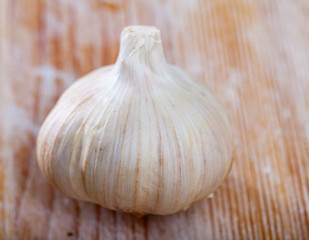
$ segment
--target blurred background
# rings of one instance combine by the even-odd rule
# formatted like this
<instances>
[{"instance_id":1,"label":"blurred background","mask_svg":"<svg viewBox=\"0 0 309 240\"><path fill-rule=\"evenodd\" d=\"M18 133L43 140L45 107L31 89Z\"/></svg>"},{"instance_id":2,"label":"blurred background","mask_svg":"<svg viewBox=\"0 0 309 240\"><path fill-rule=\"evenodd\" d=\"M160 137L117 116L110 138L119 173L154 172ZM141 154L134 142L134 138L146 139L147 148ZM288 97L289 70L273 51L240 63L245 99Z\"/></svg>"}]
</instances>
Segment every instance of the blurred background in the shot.
<instances>
[{"instance_id":1,"label":"blurred background","mask_svg":"<svg viewBox=\"0 0 309 240\"><path fill-rule=\"evenodd\" d=\"M307 239L309 234L309 88L309 1L305 0L173 0L0 0L0 115L0 239ZM40 125L63 91L78 78L100 66L114 63L117 56L121 31L124 26L137 25L153 25L160 29L166 57L169 62L184 69L203 81L214 93L223 104L233 125L235 148L234 164L231 173L212 199L203 200L184 212L165 217L150 216L139 219L129 215L110 211L96 205L73 200L65 197L49 185L38 169L35 154L35 142Z\"/></svg>"}]
</instances>

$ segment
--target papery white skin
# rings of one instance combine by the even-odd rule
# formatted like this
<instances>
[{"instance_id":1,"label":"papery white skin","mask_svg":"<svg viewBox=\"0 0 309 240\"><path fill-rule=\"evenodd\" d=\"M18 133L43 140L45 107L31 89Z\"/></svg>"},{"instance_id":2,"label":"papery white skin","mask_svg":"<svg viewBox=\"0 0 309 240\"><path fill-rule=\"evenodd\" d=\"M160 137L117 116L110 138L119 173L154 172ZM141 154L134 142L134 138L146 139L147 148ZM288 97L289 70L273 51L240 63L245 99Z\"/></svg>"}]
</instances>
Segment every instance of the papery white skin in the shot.
<instances>
[{"instance_id":1,"label":"papery white skin","mask_svg":"<svg viewBox=\"0 0 309 240\"><path fill-rule=\"evenodd\" d=\"M189 207L193 203L208 196L220 185L227 175L232 165L232 135L226 114L210 92L202 85L198 83L182 70L167 63L164 57L159 30L153 27L134 26L123 29L120 52L116 64L100 68L87 75L72 85L62 96L45 121L39 133L37 144L37 157L40 168L49 181L67 196L99 204L107 208L132 213L140 216L146 214L170 214Z\"/></svg>"}]
</instances>

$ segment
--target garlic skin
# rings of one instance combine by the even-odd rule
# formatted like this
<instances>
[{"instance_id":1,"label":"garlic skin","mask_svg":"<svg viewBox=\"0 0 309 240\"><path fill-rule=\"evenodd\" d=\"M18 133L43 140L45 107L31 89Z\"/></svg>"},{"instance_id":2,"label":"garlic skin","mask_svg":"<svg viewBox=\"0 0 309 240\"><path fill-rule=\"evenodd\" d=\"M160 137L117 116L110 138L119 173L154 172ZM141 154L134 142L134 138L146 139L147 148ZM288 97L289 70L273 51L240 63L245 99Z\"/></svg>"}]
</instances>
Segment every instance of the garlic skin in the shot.
<instances>
[{"instance_id":1,"label":"garlic skin","mask_svg":"<svg viewBox=\"0 0 309 240\"><path fill-rule=\"evenodd\" d=\"M193 80L186 72L167 63L164 56L159 30L154 27L142 26L129 26L122 31L119 56L115 64L97 69L74 83L61 97L42 125L37 142L37 157L40 169L49 181L64 194L73 198L96 203L110 209L132 213L141 216L147 214L170 214L187 208L193 203L211 195L222 182L230 171L232 163L232 131L225 113L212 94L202 85Z\"/></svg>"}]
</instances>

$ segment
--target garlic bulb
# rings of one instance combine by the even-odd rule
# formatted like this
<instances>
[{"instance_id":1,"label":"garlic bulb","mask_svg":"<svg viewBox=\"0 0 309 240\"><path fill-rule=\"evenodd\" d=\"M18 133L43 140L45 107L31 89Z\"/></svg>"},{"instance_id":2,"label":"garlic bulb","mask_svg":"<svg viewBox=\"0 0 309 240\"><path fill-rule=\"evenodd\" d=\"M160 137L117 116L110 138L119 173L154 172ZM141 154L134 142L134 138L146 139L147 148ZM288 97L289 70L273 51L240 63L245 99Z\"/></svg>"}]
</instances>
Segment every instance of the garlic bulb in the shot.
<instances>
[{"instance_id":1,"label":"garlic bulb","mask_svg":"<svg viewBox=\"0 0 309 240\"><path fill-rule=\"evenodd\" d=\"M74 198L96 203L110 209L128 212L141 216L147 214L170 214L188 208L191 204L212 194L228 174L232 164L232 135L226 114L210 92L202 85L196 82L184 71L167 63L163 53L159 30L154 27L142 26L131 26L123 29L119 55L115 65L106 66L92 72L74 83L62 96L43 124L38 136L37 147L37 157L40 169L51 183L66 195Z\"/></svg>"}]
</instances>

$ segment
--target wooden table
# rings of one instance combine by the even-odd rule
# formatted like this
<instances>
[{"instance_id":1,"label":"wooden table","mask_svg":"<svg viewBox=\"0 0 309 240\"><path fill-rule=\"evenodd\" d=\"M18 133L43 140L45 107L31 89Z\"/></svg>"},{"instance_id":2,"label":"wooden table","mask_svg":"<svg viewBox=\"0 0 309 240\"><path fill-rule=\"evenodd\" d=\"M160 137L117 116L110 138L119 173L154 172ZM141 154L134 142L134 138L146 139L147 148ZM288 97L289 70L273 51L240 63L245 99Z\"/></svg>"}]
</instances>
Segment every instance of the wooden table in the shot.
<instances>
[{"instance_id":1,"label":"wooden table","mask_svg":"<svg viewBox=\"0 0 309 240\"><path fill-rule=\"evenodd\" d=\"M0 0L1 79L0 96L0 239L184 239L309 239L309 74L309 1L303 0L178 0L109 0ZM40 125L60 95L75 79L100 66L114 63L118 52L120 32L124 26L135 24L155 25L160 29L167 59L172 63L181 67L204 81L225 106L233 125L235 146L235 163L227 180L215 193L214 198L201 201L186 211L166 217L150 216L141 219L125 214L110 211L96 205L73 200L64 196L49 185L38 169L35 154L35 141Z\"/></svg>"}]
</instances>

